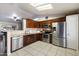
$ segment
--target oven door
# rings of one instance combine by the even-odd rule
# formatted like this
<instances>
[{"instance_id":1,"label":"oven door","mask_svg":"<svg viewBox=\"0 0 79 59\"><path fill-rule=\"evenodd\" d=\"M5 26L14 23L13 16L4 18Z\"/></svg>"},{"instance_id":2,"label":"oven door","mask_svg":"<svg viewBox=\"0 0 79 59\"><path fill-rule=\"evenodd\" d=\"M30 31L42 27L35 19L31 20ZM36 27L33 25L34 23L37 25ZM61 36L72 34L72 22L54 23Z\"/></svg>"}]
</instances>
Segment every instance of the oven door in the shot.
<instances>
[{"instance_id":1,"label":"oven door","mask_svg":"<svg viewBox=\"0 0 79 59\"><path fill-rule=\"evenodd\" d=\"M50 37L49 34L43 34L43 41L49 43L49 41Z\"/></svg>"},{"instance_id":2,"label":"oven door","mask_svg":"<svg viewBox=\"0 0 79 59\"><path fill-rule=\"evenodd\" d=\"M43 38L48 39L48 37L49 39L48 34L44 34L43 37Z\"/></svg>"}]
</instances>

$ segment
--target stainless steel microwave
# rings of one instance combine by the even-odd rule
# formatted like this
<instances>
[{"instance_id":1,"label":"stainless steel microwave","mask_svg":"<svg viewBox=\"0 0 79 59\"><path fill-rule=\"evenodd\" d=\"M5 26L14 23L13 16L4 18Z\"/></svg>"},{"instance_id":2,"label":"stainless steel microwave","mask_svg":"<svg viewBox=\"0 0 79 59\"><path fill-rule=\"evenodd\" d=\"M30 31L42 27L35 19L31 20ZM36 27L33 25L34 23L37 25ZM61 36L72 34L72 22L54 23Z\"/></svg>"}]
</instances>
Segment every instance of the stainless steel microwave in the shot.
<instances>
[{"instance_id":1,"label":"stainless steel microwave","mask_svg":"<svg viewBox=\"0 0 79 59\"><path fill-rule=\"evenodd\" d=\"M49 28L49 25L48 24L44 24L43 27L44 28Z\"/></svg>"}]
</instances>

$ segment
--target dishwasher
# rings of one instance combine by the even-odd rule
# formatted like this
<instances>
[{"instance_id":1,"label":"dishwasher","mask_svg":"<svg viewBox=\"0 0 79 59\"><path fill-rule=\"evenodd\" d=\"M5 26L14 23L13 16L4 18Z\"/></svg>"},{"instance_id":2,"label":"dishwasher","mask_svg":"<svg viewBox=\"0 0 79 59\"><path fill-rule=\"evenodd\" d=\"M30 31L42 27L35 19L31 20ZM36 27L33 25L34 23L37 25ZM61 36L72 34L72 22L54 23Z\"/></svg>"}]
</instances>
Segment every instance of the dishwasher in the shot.
<instances>
[{"instance_id":1,"label":"dishwasher","mask_svg":"<svg viewBox=\"0 0 79 59\"><path fill-rule=\"evenodd\" d=\"M23 47L23 37L21 36L14 36L16 37L12 37L12 52L18 49Z\"/></svg>"}]
</instances>

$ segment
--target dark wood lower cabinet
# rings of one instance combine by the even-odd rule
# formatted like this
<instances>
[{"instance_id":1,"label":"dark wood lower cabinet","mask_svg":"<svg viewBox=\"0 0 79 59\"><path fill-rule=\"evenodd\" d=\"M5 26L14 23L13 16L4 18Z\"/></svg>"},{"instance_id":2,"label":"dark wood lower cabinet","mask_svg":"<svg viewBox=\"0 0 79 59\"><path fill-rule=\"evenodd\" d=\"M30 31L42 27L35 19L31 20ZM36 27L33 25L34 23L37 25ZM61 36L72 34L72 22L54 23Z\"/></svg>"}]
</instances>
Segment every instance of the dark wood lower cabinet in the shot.
<instances>
[{"instance_id":1,"label":"dark wood lower cabinet","mask_svg":"<svg viewBox=\"0 0 79 59\"><path fill-rule=\"evenodd\" d=\"M42 34L33 34L29 35L24 35L23 38L23 46L25 46L37 41L42 41Z\"/></svg>"},{"instance_id":2,"label":"dark wood lower cabinet","mask_svg":"<svg viewBox=\"0 0 79 59\"><path fill-rule=\"evenodd\" d=\"M36 34L36 40L38 41L42 41L42 34Z\"/></svg>"},{"instance_id":3,"label":"dark wood lower cabinet","mask_svg":"<svg viewBox=\"0 0 79 59\"><path fill-rule=\"evenodd\" d=\"M33 36L34 35L25 35L23 38L23 46L25 46L31 43L32 43L33 39L34 39Z\"/></svg>"}]
</instances>

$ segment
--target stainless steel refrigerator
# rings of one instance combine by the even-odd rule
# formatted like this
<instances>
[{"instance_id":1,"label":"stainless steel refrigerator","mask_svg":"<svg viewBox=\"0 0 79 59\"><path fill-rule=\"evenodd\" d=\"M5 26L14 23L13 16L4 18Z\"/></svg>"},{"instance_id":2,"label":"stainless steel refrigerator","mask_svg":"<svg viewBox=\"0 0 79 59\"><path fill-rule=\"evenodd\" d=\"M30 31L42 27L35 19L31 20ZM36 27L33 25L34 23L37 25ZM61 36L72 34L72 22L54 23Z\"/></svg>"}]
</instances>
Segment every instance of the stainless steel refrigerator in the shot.
<instances>
[{"instance_id":1,"label":"stainless steel refrigerator","mask_svg":"<svg viewBox=\"0 0 79 59\"><path fill-rule=\"evenodd\" d=\"M55 45L63 47L66 47L66 38L65 31L66 33L65 27L66 29L65 22L55 22L57 23L52 23L52 44Z\"/></svg>"},{"instance_id":2,"label":"stainless steel refrigerator","mask_svg":"<svg viewBox=\"0 0 79 59\"><path fill-rule=\"evenodd\" d=\"M7 54L7 41L6 32L2 33L4 32L0 32L0 56L6 56Z\"/></svg>"}]
</instances>

